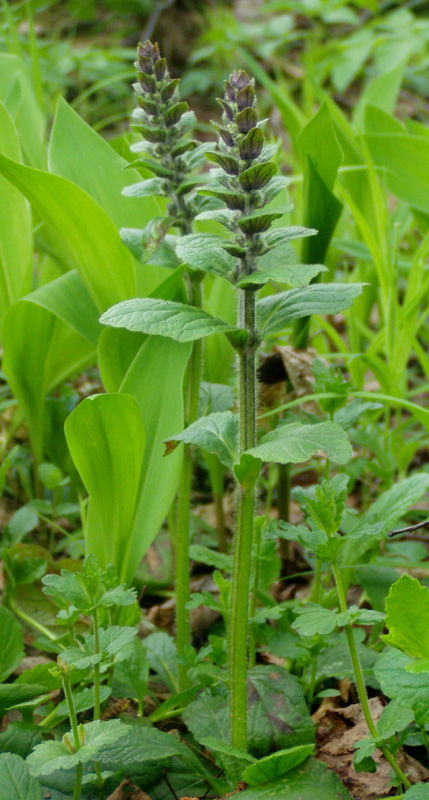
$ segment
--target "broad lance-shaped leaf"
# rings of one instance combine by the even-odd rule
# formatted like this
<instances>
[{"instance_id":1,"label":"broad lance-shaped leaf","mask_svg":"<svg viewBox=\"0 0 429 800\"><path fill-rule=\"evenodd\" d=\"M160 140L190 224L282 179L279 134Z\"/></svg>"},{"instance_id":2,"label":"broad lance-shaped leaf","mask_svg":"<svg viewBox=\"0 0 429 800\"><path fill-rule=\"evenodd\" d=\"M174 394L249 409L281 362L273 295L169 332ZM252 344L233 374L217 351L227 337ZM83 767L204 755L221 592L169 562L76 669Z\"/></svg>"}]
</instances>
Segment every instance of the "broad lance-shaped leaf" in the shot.
<instances>
[{"instance_id":1,"label":"broad lance-shaped leaf","mask_svg":"<svg viewBox=\"0 0 429 800\"><path fill-rule=\"evenodd\" d=\"M100 321L104 324L153 335L158 335L171 338L179 342L187 342L206 337L214 333L230 331L234 329L221 320L213 317L201 309L180 303L152 298L138 298L115 305L103 314Z\"/></svg>"},{"instance_id":2,"label":"broad lance-shaped leaf","mask_svg":"<svg viewBox=\"0 0 429 800\"><path fill-rule=\"evenodd\" d=\"M284 425L265 435L257 446L247 451L247 454L264 461L284 464L304 462L316 455L321 456L341 464L345 463L351 458L352 448L347 435L340 426L328 421L311 425L304 425L298 422Z\"/></svg>"},{"instance_id":3,"label":"broad lance-shaped leaf","mask_svg":"<svg viewBox=\"0 0 429 800\"><path fill-rule=\"evenodd\" d=\"M79 404L66 421L65 432L70 452L89 494L89 507L87 531L87 550L97 556L101 567L113 562L118 571L126 566L126 554L133 524L135 508L138 496L140 477L145 446L145 432L139 409L135 399L128 394L102 394L87 398ZM126 577L121 572L121 581ZM127 580L131 580L132 575L127 575Z\"/></svg>"},{"instance_id":4,"label":"broad lance-shaped leaf","mask_svg":"<svg viewBox=\"0 0 429 800\"><path fill-rule=\"evenodd\" d=\"M4 681L14 670L20 663L24 657L23 638L20 625L11 611L4 607L0 607L0 650L1 654L0 665L0 681Z\"/></svg>"},{"instance_id":5,"label":"broad lance-shaped leaf","mask_svg":"<svg viewBox=\"0 0 429 800\"><path fill-rule=\"evenodd\" d=\"M277 264L272 257L271 262L268 266L264 267L263 263L265 256L259 260L261 267L249 275L242 276L236 285L242 287L254 284L264 284L271 281L288 284L295 287L301 287L306 286L320 273L327 271L327 268L322 265L316 264L309 265L297 264L288 264L280 257ZM276 249L283 250L283 248L276 248L267 255L275 257Z\"/></svg>"},{"instance_id":6,"label":"broad lance-shaped leaf","mask_svg":"<svg viewBox=\"0 0 429 800\"><path fill-rule=\"evenodd\" d=\"M383 637L386 642L400 650L410 657L417 659L423 659L427 668L422 671L429 671L429 628L428 624L429 612L429 590L426 586L422 586L418 580L403 574L391 587L386 600L386 623L389 633ZM419 667L418 662L412 666Z\"/></svg>"},{"instance_id":7,"label":"broad lance-shaped leaf","mask_svg":"<svg viewBox=\"0 0 429 800\"><path fill-rule=\"evenodd\" d=\"M257 313L259 326L264 335L278 332L295 319L316 314L333 314L351 306L355 298L362 293L362 284L317 284L301 289L293 289L274 295L262 298L257 303Z\"/></svg>"},{"instance_id":8,"label":"broad lance-shaped leaf","mask_svg":"<svg viewBox=\"0 0 429 800\"><path fill-rule=\"evenodd\" d=\"M238 429L238 416L228 410L227 412L216 412L201 418L180 433L170 437L166 444L166 454L172 451L180 441L190 444L194 444L211 453L217 455L222 464L231 469L237 459Z\"/></svg>"},{"instance_id":9,"label":"broad lance-shaped leaf","mask_svg":"<svg viewBox=\"0 0 429 800\"><path fill-rule=\"evenodd\" d=\"M37 776L48 775L58 770L65 770L72 769L80 763L86 763L96 760L99 753L110 744L115 742L127 733L128 727L119 720L101 721L97 720L81 726L84 743L77 752L71 752L65 743L65 735L70 742L71 735L66 733L61 741L47 741L37 745L27 760L31 773Z\"/></svg>"}]
</instances>

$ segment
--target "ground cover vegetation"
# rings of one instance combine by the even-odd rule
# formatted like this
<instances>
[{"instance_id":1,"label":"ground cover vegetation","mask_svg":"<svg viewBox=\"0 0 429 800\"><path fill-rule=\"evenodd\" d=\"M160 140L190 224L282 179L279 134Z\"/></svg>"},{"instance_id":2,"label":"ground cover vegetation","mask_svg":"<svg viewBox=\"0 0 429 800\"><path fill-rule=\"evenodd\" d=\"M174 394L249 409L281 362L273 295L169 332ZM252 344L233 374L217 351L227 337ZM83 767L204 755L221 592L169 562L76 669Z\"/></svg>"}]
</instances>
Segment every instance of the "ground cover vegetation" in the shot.
<instances>
[{"instance_id":1,"label":"ground cover vegetation","mask_svg":"<svg viewBox=\"0 0 429 800\"><path fill-rule=\"evenodd\" d=\"M4 1L0 21L0 309L2 318L1 427L0 800L161 800L239 796L246 800L429 798L429 582L427 540L429 343L428 339L429 149L427 118L428 21L423 3L348 3L341 0L208 3L17 3Z\"/></svg>"}]
</instances>

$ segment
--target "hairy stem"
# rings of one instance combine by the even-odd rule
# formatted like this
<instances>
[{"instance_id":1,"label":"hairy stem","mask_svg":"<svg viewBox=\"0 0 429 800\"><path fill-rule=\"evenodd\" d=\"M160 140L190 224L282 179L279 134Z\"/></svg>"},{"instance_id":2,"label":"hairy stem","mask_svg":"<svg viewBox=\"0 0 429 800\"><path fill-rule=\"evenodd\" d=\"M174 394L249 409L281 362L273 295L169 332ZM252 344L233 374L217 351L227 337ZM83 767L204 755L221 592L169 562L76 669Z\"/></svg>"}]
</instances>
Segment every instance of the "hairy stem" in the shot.
<instances>
[{"instance_id":1,"label":"hairy stem","mask_svg":"<svg viewBox=\"0 0 429 800\"><path fill-rule=\"evenodd\" d=\"M189 612L186 608L190 592L189 526L191 495L192 465L191 447L186 444L184 451L181 476L178 495L178 510L175 543L176 575L175 591L176 607L176 638L178 655L183 658L185 650L191 639ZM187 372L185 402L185 423L187 427L197 419L201 370L202 350L202 344L199 340L194 342ZM190 281L189 303L197 307L201 307L202 299L201 282L199 277ZM185 664L179 664L179 690L184 691L188 686L187 669Z\"/></svg>"},{"instance_id":2,"label":"hairy stem","mask_svg":"<svg viewBox=\"0 0 429 800\"><path fill-rule=\"evenodd\" d=\"M78 729L78 726L70 682L67 674L65 668L62 669L62 682L68 710L73 737L73 744L75 752L79 750L81 746ZM81 792L83 768L83 764L79 763L76 768L74 791L73 796L73 800L81 800Z\"/></svg>"},{"instance_id":3,"label":"hairy stem","mask_svg":"<svg viewBox=\"0 0 429 800\"><path fill-rule=\"evenodd\" d=\"M366 687L360 662L353 631L352 625L348 624L344 628L353 668L358 694L362 709L370 734L373 738L377 739L379 735L371 714ZM380 748L384 756L392 768L399 781L407 788L412 787L410 782L397 763L387 744L383 744ZM341 609L344 613L348 610L340 571L337 564L333 564L332 567Z\"/></svg>"},{"instance_id":4,"label":"hairy stem","mask_svg":"<svg viewBox=\"0 0 429 800\"><path fill-rule=\"evenodd\" d=\"M233 745L247 750L247 679L249 603L252 545L255 501L255 487L239 484L238 489L236 527L234 541L229 640L230 739ZM239 314L239 325L249 332L248 341L239 355L239 455L256 444L256 385L255 332L255 296L253 291L244 289L240 291Z\"/></svg>"}]
</instances>

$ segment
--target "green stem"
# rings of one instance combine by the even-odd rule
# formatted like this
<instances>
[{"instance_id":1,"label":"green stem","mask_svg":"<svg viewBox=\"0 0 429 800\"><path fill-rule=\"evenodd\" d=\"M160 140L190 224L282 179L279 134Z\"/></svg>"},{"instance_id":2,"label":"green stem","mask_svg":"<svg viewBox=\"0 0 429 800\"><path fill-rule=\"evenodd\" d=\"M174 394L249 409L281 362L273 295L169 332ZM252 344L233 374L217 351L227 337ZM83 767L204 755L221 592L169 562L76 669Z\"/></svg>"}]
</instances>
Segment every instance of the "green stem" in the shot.
<instances>
[{"instance_id":1,"label":"green stem","mask_svg":"<svg viewBox=\"0 0 429 800\"><path fill-rule=\"evenodd\" d=\"M94 668L94 713L93 717L95 721L100 719L100 665L95 663ZM94 650L95 654L99 653L99 634L97 610L95 610L93 615L94 637ZM101 766L99 761L95 761L95 769L100 800L103 800L103 781L101 773Z\"/></svg>"},{"instance_id":2,"label":"green stem","mask_svg":"<svg viewBox=\"0 0 429 800\"><path fill-rule=\"evenodd\" d=\"M56 636L47 628L43 624L39 622L35 619L28 615L13 602L10 606L14 613L21 619L29 625L33 627L37 630L43 635L51 641L56 642L61 649L65 649L65 646L59 642Z\"/></svg>"},{"instance_id":3,"label":"green stem","mask_svg":"<svg viewBox=\"0 0 429 800\"><path fill-rule=\"evenodd\" d=\"M255 497L254 483L250 486L246 482L238 485L238 495L233 557L233 566L229 636L230 739L232 744L243 749L247 749L247 680L249 600ZM249 332L248 342L239 353L239 455L256 444L256 388L257 384L255 350L255 296L253 291L245 289L240 291L239 316L239 325Z\"/></svg>"},{"instance_id":4,"label":"green stem","mask_svg":"<svg viewBox=\"0 0 429 800\"><path fill-rule=\"evenodd\" d=\"M362 709L370 734L374 739L378 739L379 735L371 714L366 687L360 662L353 631L352 624L347 624L344 628L353 668L358 694ZM402 771L396 761L388 746L385 744L380 746L381 751L402 784L407 788L411 788L411 783ZM337 564L332 564L332 567L341 609L343 612L347 612L347 605L340 571Z\"/></svg>"},{"instance_id":5,"label":"green stem","mask_svg":"<svg viewBox=\"0 0 429 800\"><path fill-rule=\"evenodd\" d=\"M278 519L289 522L290 514L291 464L278 464L278 471L277 494L277 503ZM280 538L280 555L283 561L293 560L293 555L294 543Z\"/></svg>"},{"instance_id":6,"label":"green stem","mask_svg":"<svg viewBox=\"0 0 429 800\"><path fill-rule=\"evenodd\" d=\"M62 680L71 726L73 737L73 743L75 752L79 751L81 744L79 736L77 719L75 710L70 682L67 673L66 669L63 665L62 670ZM75 783L74 787L73 800L81 800L81 792L83 769L83 764L79 763L76 768Z\"/></svg>"},{"instance_id":7,"label":"green stem","mask_svg":"<svg viewBox=\"0 0 429 800\"><path fill-rule=\"evenodd\" d=\"M184 658L186 648L191 639L189 612L186 608L190 593L189 527L191 496L192 466L191 449L188 444L184 449L181 477L178 495L178 513L175 545L176 573L175 593L176 603L176 633L177 649L179 657ZM202 355L202 344L199 340L194 342L187 373L187 381L185 403L185 423L187 427L197 419ZM197 307L201 307L202 301L201 283L199 277L190 281L190 292L189 303ZM179 664L179 691L184 691L188 686L187 669L186 664Z\"/></svg>"},{"instance_id":8,"label":"green stem","mask_svg":"<svg viewBox=\"0 0 429 800\"><path fill-rule=\"evenodd\" d=\"M249 632L249 668L255 666L256 658L255 624L253 620L256 612L260 572L260 558L262 535L262 528L259 524L256 528L256 539L254 573L252 593L251 599L250 614L252 621Z\"/></svg>"}]
</instances>

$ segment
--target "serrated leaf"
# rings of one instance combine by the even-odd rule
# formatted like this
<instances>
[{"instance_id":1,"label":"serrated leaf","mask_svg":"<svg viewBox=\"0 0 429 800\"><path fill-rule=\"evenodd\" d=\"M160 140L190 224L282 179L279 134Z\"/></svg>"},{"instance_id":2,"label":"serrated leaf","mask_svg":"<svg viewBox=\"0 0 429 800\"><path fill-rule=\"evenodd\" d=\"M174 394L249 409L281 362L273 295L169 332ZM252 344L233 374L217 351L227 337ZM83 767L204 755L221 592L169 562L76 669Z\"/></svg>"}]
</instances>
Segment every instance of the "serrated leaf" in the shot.
<instances>
[{"instance_id":1,"label":"serrated leaf","mask_svg":"<svg viewBox=\"0 0 429 800\"><path fill-rule=\"evenodd\" d=\"M260 299L257 303L257 309L258 323L264 335L277 333L289 324L295 319L316 314L333 314L351 306L355 298L362 293L362 284L315 284L302 289L293 289Z\"/></svg>"},{"instance_id":2,"label":"serrated leaf","mask_svg":"<svg viewBox=\"0 0 429 800\"><path fill-rule=\"evenodd\" d=\"M61 662L81 670L100 663L104 660L110 659L116 656L116 660L120 660L128 657L128 652L125 648L132 642L137 633L136 629L128 626L113 626L104 631L101 627L99 633L99 646L96 653L95 641L95 637L92 635L87 636L82 647L71 647L67 648L61 652L60 657Z\"/></svg>"},{"instance_id":3,"label":"serrated leaf","mask_svg":"<svg viewBox=\"0 0 429 800\"><path fill-rule=\"evenodd\" d=\"M343 427L344 431L350 429L364 413L382 408L382 403L364 402L358 399L353 399L349 404L337 410L334 415L334 421Z\"/></svg>"},{"instance_id":4,"label":"serrated leaf","mask_svg":"<svg viewBox=\"0 0 429 800\"><path fill-rule=\"evenodd\" d=\"M138 766L147 761L164 761L174 755L181 755L184 747L172 734L162 732L154 728L142 725L123 725L124 732L119 741L115 743L113 739L104 746L98 756L105 767L115 770L126 770L127 773L134 774L134 769L138 774Z\"/></svg>"},{"instance_id":5,"label":"serrated leaf","mask_svg":"<svg viewBox=\"0 0 429 800\"><path fill-rule=\"evenodd\" d=\"M191 545L189 550L190 558L195 561L214 567L216 569L232 573L232 556L201 545Z\"/></svg>"},{"instance_id":6,"label":"serrated leaf","mask_svg":"<svg viewBox=\"0 0 429 800\"><path fill-rule=\"evenodd\" d=\"M0 755L0 800L40 800L41 796L41 788L38 780L30 775L28 768L23 758L15 754L8 753L4 753Z\"/></svg>"},{"instance_id":7,"label":"serrated leaf","mask_svg":"<svg viewBox=\"0 0 429 800\"><path fill-rule=\"evenodd\" d=\"M265 461L284 464L304 462L316 455L324 457L341 464L345 463L351 458L352 449L347 436L340 426L330 422L317 423L313 425L303 425L298 422L285 425L263 436L259 445L247 451L247 454Z\"/></svg>"},{"instance_id":8,"label":"serrated leaf","mask_svg":"<svg viewBox=\"0 0 429 800\"><path fill-rule=\"evenodd\" d=\"M422 586L418 580L403 574L392 586L386 599L386 625L390 632L382 637L387 643L400 650L412 658L423 659L429 659L429 629L427 623L429 615L429 590L426 586Z\"/></svg>"},{"instance_id":9,"label":"serrated leaf","mask_svg":"<svg viewBox=\"0 0 429 800\"><path fill-rule=\"evenodd\" d=\"M211 453L217 455L222 464L231 469L237 459L238 431L238 416L231 411L217 412L201 418L187 428L183 432L171 437L166 443L168 451L172 448L170 443L182 441L188 444L194 444Z\"/></svg>"},{"instance_id":10,"label":"serrated leaf","mask_svg":"<svg viewBox=\"0 0 429 800\"><path fill-rule=\"evenodd\" d=\"M350 617L348 614L344 615L337 611L328 609L313 603L309 603L302 607L295 609L294 613L299 614L292 624L292 628L298 631L300 635L308 636L321 635L329 635L335 628L350 622Z\"/></svg>"},{"instance_id":11,"label":"serrated leaf","mask_svg":"<svg viewBox=\"0 0 429 800\"><path fill-rule=\"evenodd\" d=\"M5 731L0 733L0 753L13 753L24 758L31 752L35 745L41 741L41 728L33 723L19 721L9 722Z\"/></svg>"},{"instance_id":12,"label":"serrated leaf","mask_svg":"<svg viewBox=\"0 0 429 800\"><path fill-rule=\"evenodd\" d=\"M382 653L375 666L374 671L383 692L387 696L396 700L401 707L411 708L419 725L426 725L429 721L429 673L413 674L406 670L407 666L412 663L412 659L404 653L394 648L388 648Z\"/></svg>"},{"instance_id":13,"label":"serrated leaf","mask_svg":"<svg viewBox=\"0 0 429 800\"><path fill-rule=\"evenodd\" d=\"M152 298L136 298L113 306L99 318L103 324L149 334L167 337L179 342L188 342L218 333L232 330L231 326L221 320L210 315L201 309L180 303Z\"/></svg>"},{"instance_id":14,"label":"serrated leaf","mask_svg":"<svg viewBox=\"0 0 429 800\"><path fill-rule=\"evenodd\" d=\"M60 741L48 741L38 744L27 760L28 765L32 774L38 776L49 775L58 770L67 770L72 769L80 763L84 764L98 759L100 753L111 743L116 743L127 731L126 726L119 720L102 721L98 720L80 726L84 737L84 743L78 751L71 753L64 742L64 738ZM69 741L73 741L70 733L65 735Z\"/></svg>"},{"instance_id":15,"label":"serrated leaf","mask_svg":"<svg viewBox=\"0 0 429 800\"><path fill-rule=\"evenodd\" d=\"M159 632L148 635L145 640L145 644L147 651L148 661L151 669L158 675L174 695L179 692L178 680L178 666L179 660L175 643L173 638L165 632Z\"/></svg>"},{"instance_id":16,"label":"serrated leaf","mask_svg":"<svg viewBox=\"0 0 429 800\"><path fill-rule=\"evenodd\" d=\"M402 731L414 722L414 715L411 709L402 707L397 701L391 701L388 705L384 707L383 711L377 723L377 730L381 738L386 739L390 738L394 734Z\"/></svg>"},{"instance_id":17,"label":"serrated leaf","mask_svg":"<svg viewBox=\"0 0 429 800\"><path fill-rule=\"evenodd\" d=\"M403 800L429 800L429 784L418 783L407 790L403 796Z\"/></svg>"},{"instance_id":18,"label":"serrated leaf","mask_svg":"<svg viewBox=\"0 0 429 800\"><path fill-rule=\"evenodd\" d=\"M178 239L176 245L176 252L180 259L193 269L212 273L228 279L232 276L238 264L237 259L232 256L223 249L223 245L228 241L219 236L210 234L193 234Z\"/></svg>"},{"instance_id":19,"label":"serrated leaf","mask_svg":"<svg viewBox=\"0 0 429 800\"><path fill-rule=\"evenodd\" d=\"M279 751L259 760L245 769L242 779L251 786L255 786L275 780L296 767L300 764L314 752L315 744L309 744L307 745L302 745L288 749Z\"/></svg>"},{"instance_id":20,"label":"serrated leaf","mask_svg":"<svg viewBox=\"0 0 429 800\"><path fill-rule=\"evenodd\" d=\"M20 663L24 657L23 637L20 625L11 611L1 605L0 610L0 651L1 655L0 664L0 682L9 677Z\"/></svg>"},{"instance_id":21,"label":"serrated leaf","mask_svg":"<svg viewBox=\"0 0 429 800\"><path fill-rule=\"evenodd\" d=\"M261 786L248 788L243 791L241 800L280 800L280 798L287 798L287 800L315 800L319 798L325 800L351 800L351 796L344 787L336 775L325 766L314 758L308 758L305 763L292 770L284 777L267 783Z\"/></svg>"},{"instance_id":22,"label":"serrated leaf","mask_svg":"<svg viewBox=\"0 0 429 800\"><path fill-rule=\"evenodd\" d=\"M248 687L248 739L249 751L255 755L266 756L274 747L281 748L311 743L314 739L314 727L309 714L302 690L298 680L281 667L258 666L249 670ZM227 697L214 697L204 694L188 706L183 715L187 725L197 740L210 736L218 738L226 738L228 734L228 718Z\"/></svg>"}]
</instances>

